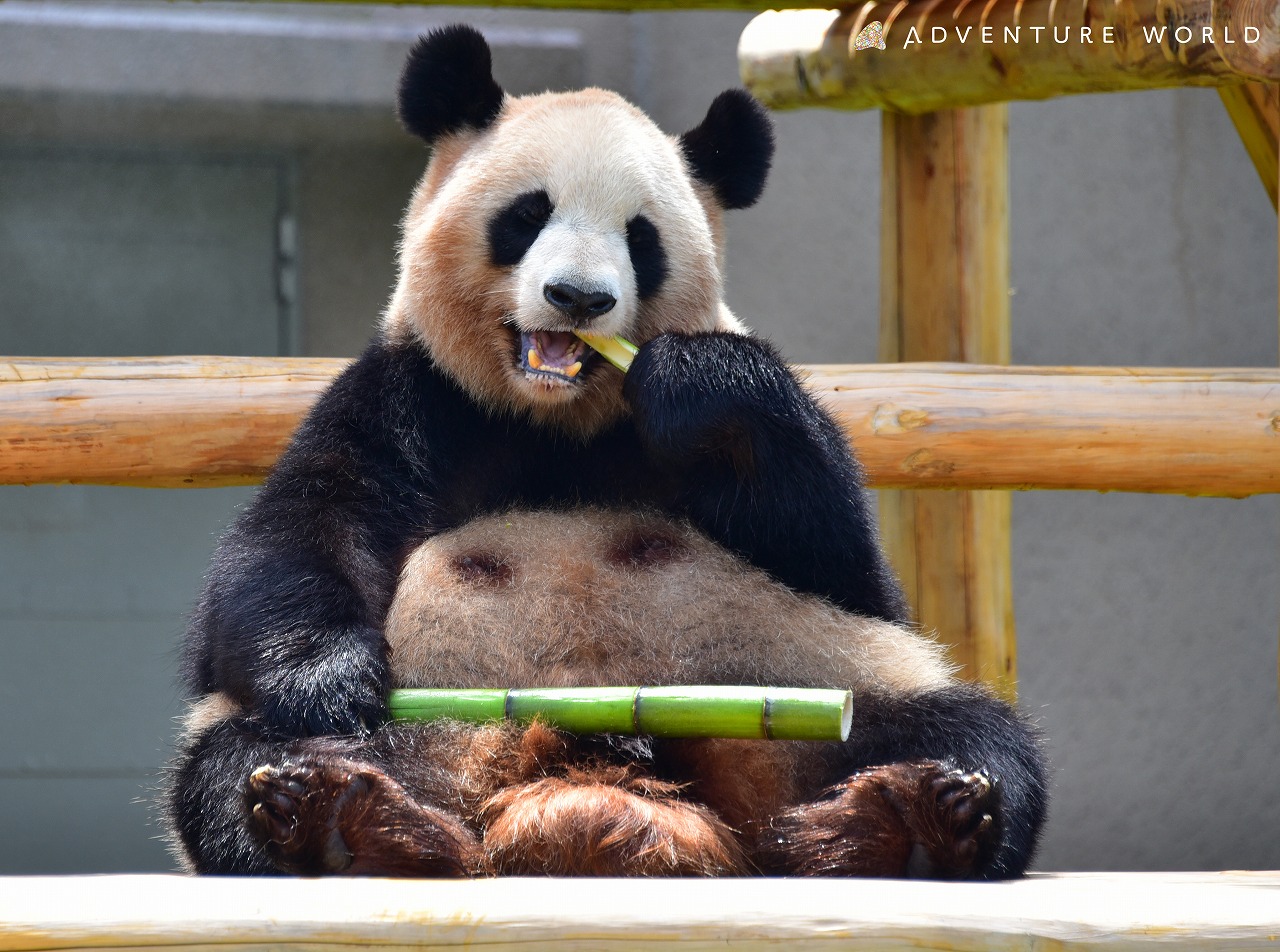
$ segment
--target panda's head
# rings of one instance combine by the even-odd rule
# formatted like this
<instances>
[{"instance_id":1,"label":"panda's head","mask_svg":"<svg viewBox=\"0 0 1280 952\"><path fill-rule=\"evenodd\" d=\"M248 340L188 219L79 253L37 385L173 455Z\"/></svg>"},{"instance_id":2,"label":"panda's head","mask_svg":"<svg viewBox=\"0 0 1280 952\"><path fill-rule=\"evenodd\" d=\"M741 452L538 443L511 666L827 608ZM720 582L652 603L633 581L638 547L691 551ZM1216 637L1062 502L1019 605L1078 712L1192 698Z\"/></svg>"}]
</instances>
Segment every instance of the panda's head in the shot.
<instances>
[{"instance_id":1,"label":"panda's head","mask_svg":"<svg viewBox=\"0 0 1280 952\"><path fill-rule=\"evenodd\" d=\"M405 217L398 286L384 323L391 337L416 339L470 396L492 411L521 413L579 435L593 432L624 413L620 374L572 334L574 330L643 342L665 331L740 329L722 301L721 211L751 206L763 189L772 154L772 132L765 110L743 91L728 91L715 99L701 125L679 137L665 136L647 116L615 94L597 89L516 97L506 95L491 76L490 50L479 32L457 25L420 38L408 58L399 86L399 113L404 126L432 146L431 159Z\"/></svg>"}]
</instances>

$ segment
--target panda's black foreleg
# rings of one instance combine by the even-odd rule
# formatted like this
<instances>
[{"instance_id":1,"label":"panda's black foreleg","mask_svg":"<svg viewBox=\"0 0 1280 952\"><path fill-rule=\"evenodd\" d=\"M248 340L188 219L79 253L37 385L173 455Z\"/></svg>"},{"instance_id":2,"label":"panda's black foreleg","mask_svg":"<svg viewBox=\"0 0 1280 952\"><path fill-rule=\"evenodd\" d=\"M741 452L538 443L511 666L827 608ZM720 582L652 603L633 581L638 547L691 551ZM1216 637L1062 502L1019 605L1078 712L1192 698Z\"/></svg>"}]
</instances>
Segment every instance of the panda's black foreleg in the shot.
<instances>
[{"instance_id":1,"label":"panda's black foreleg","mask_svg":"<svg viewBox=\"0 0 1280 952\"><path fill-rule=\"evenodd\" d=\"M677 505L708 535L793 588L828 598L846 610L899 622L907 617L902 593L880 549L873 513L862 491L862 474L842 431L805 390L769 344L744 334L720 332L692 335L664 334L643 345L623 384L642 441L662 466L682 474L682 496Z\"/></svg>"},{"instance_id":2,"label":"panda's black foreleg","mask_svg":"<svg viewBox=\"0 0 1280 952\"><path fill-rule=\"evenodd\" d=\"M418 797L389 772L386 746L397 740L380 735L367 739L329 737L281 741L268 738L251 718L231 717L203 732L183 748L172 771L166 802L170 825L194 871L207 874L333 874L407 876L465 876L484 869L484 857L477 837L459 817ZM414 760L408 759L406 783L419 787L426 766L414 772Z\"/></svg>"},{"instance_id":3,"label":"panda's black foreleg","mask_svg":"<svg viewBox=\"0 0 1280 952\"><path fill-rule=\"evenodd\" d=\"M831 786L817 800L799 805L775 818L760 844L765 868L793 873L1001 879L1023 875L1034 853L1047 804L1047 770L1036 731L1010 706L974 685L957 684L913 696L861 695L855 699L854 723L849 740L833 752Z\"/></svg>"},{"instance_id":4,"label":"panda's black foreleg","mask_svg":"<svg viewBox=\"0 0 1280 952\"><path fill-rule=\"evenodd\" d=\"M321 513L286 499L276 501L277 512L269 520L257 510L271 508L266 492L223 538L210 570L206 590L188 633L187 678L195 692L221 691L255 705L255 711L277 734L297 737L345 734L371 730L385 720L385 697L389 673L379 615L354 579L378 578L374 558L358 540L363 536L360 525L343 514ZM328 527L328 534L318 530L309 535L301 528L319 523ZM345 560L325 552L326 546L341 550ZM334 537L344 533L350 543L340 544ZM290 516L294 525L278 525ZM366 581L364 590L378 587Z\"/></svg>"}]
</instances>

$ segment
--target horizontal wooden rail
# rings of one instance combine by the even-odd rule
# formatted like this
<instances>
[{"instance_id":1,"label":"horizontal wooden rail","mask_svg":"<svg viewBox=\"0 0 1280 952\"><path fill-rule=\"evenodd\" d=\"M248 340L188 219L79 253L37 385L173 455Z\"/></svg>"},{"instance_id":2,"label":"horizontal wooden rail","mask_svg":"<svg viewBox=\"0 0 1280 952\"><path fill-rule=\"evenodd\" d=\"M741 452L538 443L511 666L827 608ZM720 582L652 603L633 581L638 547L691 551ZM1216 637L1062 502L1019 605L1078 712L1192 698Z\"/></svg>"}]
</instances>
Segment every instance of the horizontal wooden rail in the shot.
<instances>
[{"instance_id":1,"label":"horizontal wooden rail","mask_svg":"<svg viewBox=\"0 0 1280 952\"><path fill-rule=\"evenodd\" d=\"M1274 4L1255 0L1107 0L988 2L965 0L887 0L847 5L844 9L765 12L746 27L739 43L739 64L744 85L771 107L820 106L853 109L879 108L915 114L987 103L1085 93L1139 90L1190 85L1219 86L1253 79L1280 80L1280 21L1274 14ZM857 49L854 40L866 25L880 20L886 49Z\"/></svg>"},{"instance_id":2,"label":"horizontal wooden rail","mask_svg":"<svg viewBox=\"0 0 1280 952\"><path fill-rule=\"evenodd\" d=\"M1232 496L1280 492L1280 369L1241 370L994 367L964 363L801 367L812 387L849 433L876 487L1089 489ZM153 486L214 486L259 482L318 393L347 363L337 359L178 357L150 359L0 359L0 483L72 482Z\"/></svg>"},{"instance_id":3,"label":"horizontal wooden rail","mask_svg":"<svg viewBox=\"0 0 1280 952\"><path fill-rule=\"evenodd\" d=\"M317 396L348 363L341 359L170 357L121 359L0 359L0 483L92 483L162 487L243 485L260 482Z\"/></svg>"},{"instance_id":4,"label":"horizontal wooden rail","mask_svg":"<svg viewBox=\"0 0 1280 952\"><path fill-rule=\"evenodd\" d=\"M1276 948L1280 940L1280 872L1217 874L1066 874L998 884L855 880L611 880L503 879L466 882L334 878L314 880L132 876L0 878L0 952L111 949L181 950L191 952L306 949L310 951L479 949L541 952L587 950L844 950L848 952L899 949L987 952L1211 949L1220 952Z\"/></svg>"}]
</instances>

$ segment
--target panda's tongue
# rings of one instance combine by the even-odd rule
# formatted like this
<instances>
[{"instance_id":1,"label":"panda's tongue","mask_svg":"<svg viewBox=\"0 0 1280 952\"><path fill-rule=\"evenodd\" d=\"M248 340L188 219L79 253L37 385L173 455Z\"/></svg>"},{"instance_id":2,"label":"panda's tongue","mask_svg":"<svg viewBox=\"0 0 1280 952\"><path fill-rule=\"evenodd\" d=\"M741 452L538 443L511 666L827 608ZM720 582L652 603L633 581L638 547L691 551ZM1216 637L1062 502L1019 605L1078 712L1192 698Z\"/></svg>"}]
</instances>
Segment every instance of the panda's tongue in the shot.
<instances>
[{"instance_id":1,"label":"panda's tongue","mask_svg":"<svg viewBox=\"0 0 1280 952\"><path fill-rule=\"evenodd\" d=\"M571 354L571 349L576 352L577 348L573 347L577 340L573 334L560 332L539 331L533 335L535 345L544 362L560 365L570 363L576 354Z\"/></svg>"}]
</instances>

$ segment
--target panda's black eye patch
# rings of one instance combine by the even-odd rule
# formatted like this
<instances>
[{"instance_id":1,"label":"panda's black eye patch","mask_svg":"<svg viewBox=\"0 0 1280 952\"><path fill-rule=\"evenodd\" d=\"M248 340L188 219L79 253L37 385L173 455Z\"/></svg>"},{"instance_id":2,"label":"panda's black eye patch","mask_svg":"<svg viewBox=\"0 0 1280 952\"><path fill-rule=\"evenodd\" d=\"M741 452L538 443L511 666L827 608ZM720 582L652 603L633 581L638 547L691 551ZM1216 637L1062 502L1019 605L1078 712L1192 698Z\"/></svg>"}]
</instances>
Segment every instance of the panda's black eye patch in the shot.
<instances>
[{"instance_id":1,"label":"panda's black eye patch","mask_svg":"<svg viewBox=\"0 0 1280 952\"><path fill-rule=\"evenodd\" d=\"M658 230L649 219L640 214L627 223L627 242L636 282L638 296L643 299L656 293L661 287L667 275L667 265L665 252Z\"/></svg>"},{"instance_id":2,"label":"panda's black eye patch","mask_svg":"<svg viewBox=\"0 0 1280 952\"><path fill-rule=\"evenodd\" d=\"M535 241L552 214L554 207L547 193L540 190L519 195L490 221L488 229L491 262L497 267L517 265Z\"/></svg>"}]
</instances>

